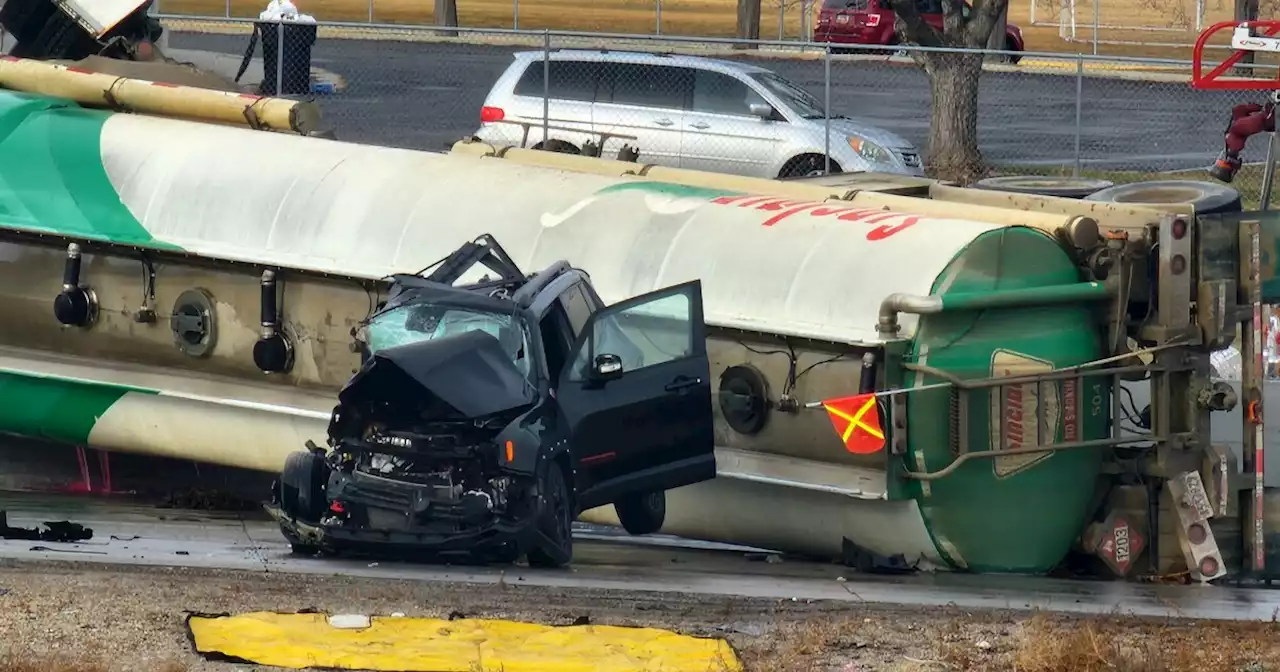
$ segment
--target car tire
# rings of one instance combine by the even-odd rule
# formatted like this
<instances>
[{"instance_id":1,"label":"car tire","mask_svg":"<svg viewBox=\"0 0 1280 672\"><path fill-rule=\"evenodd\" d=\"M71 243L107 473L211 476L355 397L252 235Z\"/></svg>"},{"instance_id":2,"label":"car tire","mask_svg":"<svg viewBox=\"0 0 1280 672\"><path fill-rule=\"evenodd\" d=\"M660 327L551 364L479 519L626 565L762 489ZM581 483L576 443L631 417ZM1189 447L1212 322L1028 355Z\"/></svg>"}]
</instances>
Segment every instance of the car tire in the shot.
<instances>
[{"instance_id":1,"label":"car tire","mask_svg":"<svg viewBox=\"0 0 1280 672\"><path fill-rule=\"evenodd\" d=\"M1118 185L1089 195L1083 200L1121 204L1155 206L1179 204L1191 204L1199 215L1240 212L1242 208L1241 194L1236 189L1215 183L1202 181L1158 180Z\"/></svg>"},{"instance_id":2,"label":"car tire","mask_svg":"<svg viewBox=\"0 0 1280 672\"><path fill-rule=\"evenodd\" d=\"M614 507L620 523L627 532L634 536L652 534L661 530L665 520L665 491L661 491L628 495L615 502Z\"/></svg>"},{"instance_id":3,"label":"car tire","mask_svg":"<svg viewBox=\"0 0 1280 672\"><path fill-rule=\"evenodd\" d=\"M818 155L808 155L790 163L781 170L778 178L783 179L814 176L823 174L826 167L825 157ZM842 172L839 165L835 160L830 161L831 174L836 174Z\"/></svg>"},{"instance_id":4,"label":"car tire","mask_svg":"<svg viewBox=\"0 0 1280 672\"><path fill-rule=\"evenodd\" d=\"M1020 61L1022 57L1020 53L1016 54L1004 54L1002 60L1009 65L1017 65ZM1007 38L1004 45L1004 50L1010 52L1021 52L1022 50L1018 49L1017 44L1011 39Z\"/></svg>"},{"instance_id":5,"label":"car tire","mask_svg":"<svg viewBox=\"0 0 1280 672\"><path fill-rule=\"evenodd\" d=\"M554 568L563 567L571 563L573 552L572 523L574 516L570 494L563 468L556 464L552 464L543 478L541 493L543 504L537 523L533 542L527 552L528 563L531 567Z\"/></svg>"},{"instance_id":6,"label":"car tire","mask_svg":"<svg viewBox=\"0 0 1280 672\"><path fill-rule=\"evenodd\" d=\"M328 479L328 468L322 457L307 451L295 451L288 456L280 478L280 508L288 517L310 523L318 522L326 507L324 490Z\"/></svg>"}]
</instances>

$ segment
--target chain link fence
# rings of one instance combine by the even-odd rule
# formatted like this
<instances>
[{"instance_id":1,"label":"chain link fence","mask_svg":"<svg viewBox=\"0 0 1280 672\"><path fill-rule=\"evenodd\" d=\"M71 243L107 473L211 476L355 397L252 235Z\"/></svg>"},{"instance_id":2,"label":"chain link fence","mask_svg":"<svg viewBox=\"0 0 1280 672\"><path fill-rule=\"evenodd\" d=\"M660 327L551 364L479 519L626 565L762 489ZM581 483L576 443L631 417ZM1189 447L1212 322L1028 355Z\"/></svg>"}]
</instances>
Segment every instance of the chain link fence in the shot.
<instances>
[{"instance_id":1,"label":"chain link fence","mask_svg":"<svg viewBox=\"0 0 1280 672\"><path fill-rule=\"evenodd\" d=\"M170 45L190 53L218 52L230 59L243 54L257 25L258 53L240 83L317 100L337 139L441 152L463 137L477 136L488 142L616 157L625 148L639 150L639 161L704 170L771 177L857 170L926 173L934 95L927 74L912 60L926 51L899 48L893 53L853 47L834 54L823 45L546 32L388 27L328 23L309 27L278 23L179 21L171 25ZM1209 180L1205 170L1223 147L1223 135L1233 104L1264 99L1261 91L1197 91L1188 86L1188 64L1165 61L1024 53L1016 65L1007 63L1010 54L990 52L978 86L976 142L991 173L1093 177L1120 183L1159 179ZM1250 202L1259 192L1266 141L1256 138L1244 154L1246 163L1233 184ZM930 50L936 60L946 56L945 50Z\"/></svg>"}]
</instances>

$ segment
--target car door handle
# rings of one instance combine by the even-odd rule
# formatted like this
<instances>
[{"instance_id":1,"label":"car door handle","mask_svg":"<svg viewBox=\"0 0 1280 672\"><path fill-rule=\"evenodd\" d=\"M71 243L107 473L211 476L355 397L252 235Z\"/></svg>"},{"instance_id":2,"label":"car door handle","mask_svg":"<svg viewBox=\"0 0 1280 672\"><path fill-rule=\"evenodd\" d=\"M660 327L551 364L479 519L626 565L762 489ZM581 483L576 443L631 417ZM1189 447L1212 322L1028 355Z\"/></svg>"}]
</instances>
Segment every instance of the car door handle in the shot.
<instances>
[{"instance_id":1,"label":"car door handle","mask_svg":"<svg viewBox=\"0 0 1280 672\"><path fill-rule=\"evenodd\" d=\"M667 118L660 119L654 120L654 123L661 126L669 126L673 124L671 120Z\"/></svg>"},{"instance_id":2,"label":"car door handle","mask_svg":"<svg viewBox=\"0 0 1280 672\"><path fill-rule=\"evenodd\" d=\"M687 389L700 385L703 381L699 378L692 378L684 376L679 376L665 386L664 389L669 392L681 392Z\"/></svg>"},{"instance_id":3,"label":"car door handle","mask_svg":"<svg viewBox=\"0 0 1280 672\"><path fill-rule=\"evenodd\" d=\"M696 129L703 130L707 129L711 126L704 122L696 122L689 125Z\"/></svg>"}]
</instances>

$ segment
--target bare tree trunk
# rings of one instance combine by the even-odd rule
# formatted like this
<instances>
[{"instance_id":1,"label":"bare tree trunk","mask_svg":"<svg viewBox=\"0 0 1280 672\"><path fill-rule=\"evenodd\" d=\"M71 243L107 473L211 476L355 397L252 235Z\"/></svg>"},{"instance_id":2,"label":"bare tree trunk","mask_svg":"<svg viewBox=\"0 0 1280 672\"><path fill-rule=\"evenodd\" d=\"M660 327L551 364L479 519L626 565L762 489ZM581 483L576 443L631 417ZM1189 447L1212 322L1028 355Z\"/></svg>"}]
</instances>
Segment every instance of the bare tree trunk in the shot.
<instances>
[{"instance_id":1,"label":"bare tree trunk","mask_svg":"<svg viewBox=\"0 0 1280 672\"><path fill-rule=\"evenodd\" d=\"M737 7L737 37L744 40L760 40L761 0L738 0ZM756 48L755 44L735 43L735 49Z\"/></svg>"},{"instance_id":2,"label":"bare tree trunk","mask_svg":"<svg viewBox=\"0 0 1280 672\"><path fill-rule=\"evenodd\" d=\"M946 53L936 52L917 55L931 81L932 107L927 163L931 177L967 184L985 175L985 164L978 146L978 95L983 55L976 53Z\"/></svg>"},{"instance_id":3,"label":"bare tree trunk","mask_svg":"<svg viewBox=\"0 0 1280 672\"><path fill-rule=\"evenodd\" d=\"M1258 19L1259 9L1259 0L1234 0L1234 21L1252 21ZM1235 76L1244 77L1254 77L1251 67L1238 67L1233 69ZM1246 66L1254 63L1254 52L1246 51L1242 59L1237 62L1237 66Z\"/></svg>"},{"instance_id":4,"label":"bare tree trunk","mask_svg":"<svg viewBox=\"0 0 1280 672\"><path fill-rule=\"evenodd\" d=\"M1006 47L1007 5L1005 10L999 14L987 40L986 49L990 51L1003 51ZM986 60L998 63L1007 61L1007 57L1003 55L992 55Z\"/></svg>"},{"instance_id":5,"label":"bare tree trunk","mask_svg":"<svg viewBox=\"0 0 1280 672\"><path fill-rule=\"evenodd\" d=\"M458 27L457 0L435 0L435 22L437 26L452 27ZM444 36L455 37L458 35L457 31L438 31L439 35Z\"/></svg>"}]
</instances>

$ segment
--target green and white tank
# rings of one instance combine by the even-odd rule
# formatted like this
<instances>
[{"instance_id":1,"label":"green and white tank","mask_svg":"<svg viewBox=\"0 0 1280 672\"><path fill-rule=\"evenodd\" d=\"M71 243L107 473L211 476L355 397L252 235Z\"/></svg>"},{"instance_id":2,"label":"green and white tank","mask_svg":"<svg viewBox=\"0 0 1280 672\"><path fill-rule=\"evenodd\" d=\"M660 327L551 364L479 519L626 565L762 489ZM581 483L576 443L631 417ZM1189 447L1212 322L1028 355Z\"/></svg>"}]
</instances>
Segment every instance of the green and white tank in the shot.
<instances>
[{"instance_id":1,"label":"green and white tank","mask_svg":"<svg viewBox=\"0 0 1280 672\"><path fill-rule=\"evenodd\" d=\"M969 451L997 448L991 427L1004 425L1007 446L1035 445L1037 432L1064 441L1099 438L1107 402L1092 384L1013 387L1005 417L993 423L989 406L972 403L964 422L953 421L950 391L910 389L939 381L901 368L910 361L970 379L1067 367L1099 358L1103 347L1089 306L1055 301L1029 307L973 309L973 297L1022 289L1072 288L1080 284L1072 260L1049 235L1036 229L967 219L961 203L952 218L694 187L629 176L607 177L464 156L384 148L152 117L84 110L63 101L0 93L0 231L9 241L0 247L0 430L270 471L305 439L322 442L328 401L359 362L348 340L372 300L351 279L375 279L428 266L476 235L492 233L526 271L565 259L586 270L606 303L693 279L702 280L713 379L732 366L750 364L764 373L776 401L789 368L776 343L789 338L803 373L791 391L802 403L857 393L861 352L888 352L886 381L907 388L907 425L887 432L906 441L904 454L850 455L821 411L775 412L759 434L738 434L717 415L717 479L669 493L666 533L839 557L846 539L869 550L936 567L995 572L1042 572L1057 563L1080 530L1101 457L1088 449L969 462L945 478L925 483L902 478L905 471L937 471L955 458L956 428L963 428ZM198 358L177 353L165 319L148 326L130 318L140 299L138 250L166 254L155 286L162 311L195 286L215 297L218 343ZM264 376L249 357L259 330L257 274L265 267L302 268L327 274L286 279L284 329L300 337L296 365L288 374ZM62 329L48 309L60 286L65 243L74 240L128 246L118 257L86 253L85 270L103 304L101 321L89 330ZM881 302L892 293L942 296L943 313L900 316L901 333L886 341L877 329ZM611 523L611 509L596 509L583 518ZM58 402L57 414L36 405Z\"/></svg>"}]
</instances>

